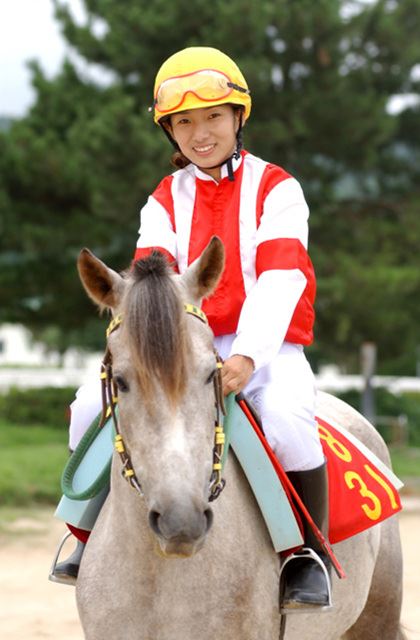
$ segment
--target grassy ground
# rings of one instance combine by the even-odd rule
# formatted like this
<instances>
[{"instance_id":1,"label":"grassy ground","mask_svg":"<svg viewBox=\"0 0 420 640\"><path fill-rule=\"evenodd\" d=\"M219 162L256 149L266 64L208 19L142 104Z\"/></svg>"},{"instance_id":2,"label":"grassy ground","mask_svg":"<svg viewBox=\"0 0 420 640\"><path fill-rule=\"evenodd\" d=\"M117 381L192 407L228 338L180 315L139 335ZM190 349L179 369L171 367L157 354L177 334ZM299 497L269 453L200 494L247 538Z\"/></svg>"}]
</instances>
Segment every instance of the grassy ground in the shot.
<instances>
[{"instance_id":1,"label":"grassy ground","mask_svg":"<svg viewBox=\"0 0 420 640\"><path fill-rule=\"evenodd\" d=\"M5 505L11 505L28 506L34 504L55 504L61 495L60 484L61 472L68 457L67 448L68 433L66 429L60 430L39 426L12 426L0 421L0 504Z\"/></svg>"},{"instance_id":2,"label":"grassy ground","mask_svg":"<svg viewBox=\"0 0 420 640\"><path fill-rule=\"evenodd\" d=\"M420 495L420 447L394 447L390 449L392 461L393 469L396 474L405 484L402 493L409 495L415 494Z\"/></svg>"}]
</instances>

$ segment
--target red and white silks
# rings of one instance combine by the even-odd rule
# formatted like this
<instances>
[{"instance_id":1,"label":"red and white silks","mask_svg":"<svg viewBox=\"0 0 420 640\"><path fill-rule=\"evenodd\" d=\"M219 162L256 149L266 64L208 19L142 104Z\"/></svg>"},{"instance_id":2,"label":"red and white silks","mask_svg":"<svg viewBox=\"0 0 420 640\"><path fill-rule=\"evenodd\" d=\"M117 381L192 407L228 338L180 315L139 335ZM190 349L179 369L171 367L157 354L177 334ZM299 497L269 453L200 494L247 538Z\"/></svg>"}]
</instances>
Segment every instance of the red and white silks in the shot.
<instances>
[{"instance_id":1,"label":"red and white silks","mask_svg":"<svg viewBox=\"0 0 420 640\"><path fill-rule=\"evenodd\" d=\"M234 162L235 181L229 181L224 167L220 183L191 165L163 179L141 211L141 224L135 259L147 256L154 247L163 251L181 273L200 255L213 235L219 236L225 246L226 264L223 276L215 293L202 304L215 335L236 334L232 352L250 356L254 361L256 370L271 361L278 352L283 341L304 345L311 344L314 316L315 278L311 262L307 254L308 218L309 213L300 184L281 168L266 162L246 152L242 152L241 157Z\"/></svg>"}]
</instances>

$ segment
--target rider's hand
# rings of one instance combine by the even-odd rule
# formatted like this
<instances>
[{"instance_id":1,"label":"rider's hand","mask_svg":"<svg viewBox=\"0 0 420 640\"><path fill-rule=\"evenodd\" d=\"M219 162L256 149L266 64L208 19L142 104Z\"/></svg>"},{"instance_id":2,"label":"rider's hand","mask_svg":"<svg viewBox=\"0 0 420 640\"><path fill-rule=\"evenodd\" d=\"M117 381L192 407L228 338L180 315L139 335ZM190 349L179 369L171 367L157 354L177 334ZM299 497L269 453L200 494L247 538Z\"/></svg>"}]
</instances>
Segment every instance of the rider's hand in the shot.
<instances>
[{"instance_id":1,"label":"rider's hand","mask_svg":"<svg viewBox=\"0 0 420 640\"><path fill-rule=\"evenodd\" d=\"M240 355L233 355L224 362L222 369L222 376L223 392L226 397L230 392L239 393L244 388L249 381L254 371L254 363L251 357Z\"/></svg>"}]
</instances>

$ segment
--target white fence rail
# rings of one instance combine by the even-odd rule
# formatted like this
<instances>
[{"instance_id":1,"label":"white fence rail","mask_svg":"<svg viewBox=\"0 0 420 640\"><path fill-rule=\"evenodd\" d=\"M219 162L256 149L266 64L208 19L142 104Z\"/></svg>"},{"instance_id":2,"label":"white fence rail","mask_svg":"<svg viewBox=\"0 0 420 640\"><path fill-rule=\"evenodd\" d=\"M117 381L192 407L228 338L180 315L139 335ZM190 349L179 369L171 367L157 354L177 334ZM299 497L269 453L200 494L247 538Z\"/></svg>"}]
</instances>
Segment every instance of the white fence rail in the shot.
<instances>
[{"instance_id":1,"label":"white fence rail","mask_svg":"<svg viewBox=\"0 0 420 640\"><path fill-rule=\"evenodd\" d=\"M71 386L78 387L89 379L99 376L100 368L100 357L90 359L88 365L82 368L74 367L67 367L63 368L59 367L33 368L16 367L0 368L0 393L7 392L10 388L15 387L20 389L46 387L62 387Z\"/></svg>"},{"instance_id":2,"label":"white fence rail","mask_svg":"<svg viewBox=\"0 0 420 640\"><path fill-rule=\"evenodd\" d=\"M85 367L68 367L62 368L56 367L36 368L30 367L0 368L0 392L4 392L12 387L25 388L52 386L60 387L69 386L79 386L86 381L99 374L100 366L100 355L90 358ZM363 390L364 386L363 376L357 375L341 375L335 372L327 371L316 376L317 384L319 389L333 393L337 393L352 389ZM373 376L372 381L372 387L383 387L396 394L406 392L420 392L420 377Z\"/></svg>"},{"instance_id":3,"label":"white fence rail","mask_svg":"<svg viewBox=\"0 0 420 640\"><path fill-rule=\"evenodd\" d=\"M346 375L322 373L316 376L317 384L318 388L332 393L346 391L353 389L363 391L365 384L365 379L360 375ZM371 384L373 388L385 388L389 391L396 394L407 392L420 392L420 377L377 376L373 376L371 380Z\"/></svg>"}]
</instances>

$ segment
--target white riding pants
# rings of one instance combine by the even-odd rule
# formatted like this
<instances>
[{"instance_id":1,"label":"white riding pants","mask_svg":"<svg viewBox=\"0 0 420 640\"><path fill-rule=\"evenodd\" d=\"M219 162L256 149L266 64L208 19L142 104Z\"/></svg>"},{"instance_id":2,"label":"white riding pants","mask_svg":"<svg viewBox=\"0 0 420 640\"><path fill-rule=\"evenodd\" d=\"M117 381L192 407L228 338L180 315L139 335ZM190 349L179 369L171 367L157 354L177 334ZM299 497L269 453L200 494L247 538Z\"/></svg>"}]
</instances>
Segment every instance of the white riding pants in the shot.
<instances>
[{"instance_id":1,"label":"white riding pants","mask_svg":"<svg viewBox=\"0 0 420 640\"><path fill-rule=\"evenodd\" d=\"M274 360L254 373L244 392L250 398L260 415L267 440L286 471L307 470L320 466L325 461L315 422L315 398L316 394L313 373L304 353L302 346L285 342ZM70 449L75 449L82 436L101 410L101 385L98 371L98 376L80 387L71 406L71 415L69 441ZM229 357L235 335L226 335L215 338L215 346L223 359Z\"/></svg>"},{"instance_id":2,"label":"white riding pants","mask_svg":"<svg viewBox=\"0 0 420 640\"><path fill-rule=\"evenodd\" d=\"M314 376L306 357L302 346L285 342L276 357L267 365L255 372L244 390L245 395L251 400L260 415L266 437L272 449L286 471L308 470L324 464L324 456L315 421L315 404L316 392ZM215 346L224 360L231 354L231 347L236 335L226 335L215 338Z\"/></svg>"}]
</instances>

